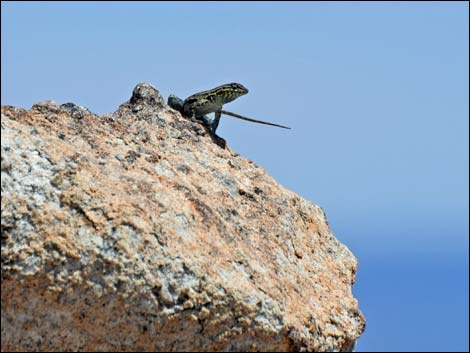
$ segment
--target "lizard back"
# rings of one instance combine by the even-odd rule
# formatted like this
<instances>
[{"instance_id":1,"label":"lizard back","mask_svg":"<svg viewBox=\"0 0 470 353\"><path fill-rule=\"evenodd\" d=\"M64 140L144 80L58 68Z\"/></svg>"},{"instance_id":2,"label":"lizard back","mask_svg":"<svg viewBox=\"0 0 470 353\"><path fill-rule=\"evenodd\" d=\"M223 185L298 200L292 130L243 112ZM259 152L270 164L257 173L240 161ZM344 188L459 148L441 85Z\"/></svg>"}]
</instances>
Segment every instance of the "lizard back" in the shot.
<instances>
[{"instance_id":1,"label":"lizard back","mask_svg":"<svg viewBox=\"0 0 470 353\"><path fill-rule=\"evenodd\" d=\"M228 83L230 84L225 84L212 89L194 94L185 99L183 106L184 113L193 114L197 116L208 114L220 110L224 104L228 103L243 95L247 94L249 90L239 83Z\"/></svg>"}]
</instances>

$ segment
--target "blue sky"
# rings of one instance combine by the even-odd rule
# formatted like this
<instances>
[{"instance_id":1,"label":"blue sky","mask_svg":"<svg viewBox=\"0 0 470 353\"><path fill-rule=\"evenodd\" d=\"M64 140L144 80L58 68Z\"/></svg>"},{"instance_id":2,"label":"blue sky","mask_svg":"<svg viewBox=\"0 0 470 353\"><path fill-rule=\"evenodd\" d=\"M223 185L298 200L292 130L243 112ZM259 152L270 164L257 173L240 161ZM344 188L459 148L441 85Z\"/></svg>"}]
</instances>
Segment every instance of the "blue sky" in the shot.
<instances>
[{"instance_id":1,"label":"blue sky","mask_svg":"<svg viewBox=\"0 0 470 353\"><path fill-rule=\"evenodd\" d=\"M166 98L171 92L182 97L229 82L240 82L250 90L249 94L227 105L225 109L254 118L291 126L292 130L279 129L223 117L218 131L235 151L263 166L278 182L324 208L335 235L356 254L360 265L354 292L367 319L367 329L357 345L357 351L468 350L469 124L469 10L467 2L388 3L383 2L257 3L26 3L2 2L1 47L1 103L28 108L35 102L51 98L60 103L71 101L88 107L96 113L110 113L128 98L137 82L151 82Z\"/></svg>"}]
</instances>

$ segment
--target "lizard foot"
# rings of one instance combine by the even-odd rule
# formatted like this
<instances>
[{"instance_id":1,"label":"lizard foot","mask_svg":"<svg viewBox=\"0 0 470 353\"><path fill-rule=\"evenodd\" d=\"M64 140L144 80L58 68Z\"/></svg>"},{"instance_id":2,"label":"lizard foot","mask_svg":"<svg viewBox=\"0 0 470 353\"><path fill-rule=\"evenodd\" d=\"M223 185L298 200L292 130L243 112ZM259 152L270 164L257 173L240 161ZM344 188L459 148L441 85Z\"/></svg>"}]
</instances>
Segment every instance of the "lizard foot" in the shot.
<instances>
[{"instance_id":1,"label":"lizard foot","mask_svg":"<svg viewBox=\"0 0 470 353\"><path fill-rule=\"evenodd\" d=\"M213 142L223 149L227 148L226 147L226 140L215 134L211 133L210 135Z\"/></svg>"}]
</instances>

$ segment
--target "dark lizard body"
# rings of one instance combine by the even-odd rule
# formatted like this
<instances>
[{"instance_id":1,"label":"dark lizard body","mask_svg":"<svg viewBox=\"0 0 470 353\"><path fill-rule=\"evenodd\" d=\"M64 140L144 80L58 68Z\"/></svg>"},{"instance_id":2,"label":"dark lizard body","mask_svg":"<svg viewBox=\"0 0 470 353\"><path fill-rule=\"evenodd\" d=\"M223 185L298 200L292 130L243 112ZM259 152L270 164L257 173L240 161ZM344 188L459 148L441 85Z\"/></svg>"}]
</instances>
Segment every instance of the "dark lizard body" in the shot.
<instances>
[{"instance_id":1,"label":"dark lizard body","mask_svg":"<svg viewBox=\"0 0 470 353\"><path fill-rule=\"evenodd\" d=\"M170 95L168 99L168 105L177 110L185 116L202 120L214 136L219 123L220 119L222 113L228 115L244 120L264 124L290 129L284 126L258 120L247 118L221 109L223 105L232 101L239 97L248 93L248 89L238 83L230 83L205 91L194 94L183 100L176 96ZM215 113L213 120L206 114Z\"/></svg>"}]
</instances>

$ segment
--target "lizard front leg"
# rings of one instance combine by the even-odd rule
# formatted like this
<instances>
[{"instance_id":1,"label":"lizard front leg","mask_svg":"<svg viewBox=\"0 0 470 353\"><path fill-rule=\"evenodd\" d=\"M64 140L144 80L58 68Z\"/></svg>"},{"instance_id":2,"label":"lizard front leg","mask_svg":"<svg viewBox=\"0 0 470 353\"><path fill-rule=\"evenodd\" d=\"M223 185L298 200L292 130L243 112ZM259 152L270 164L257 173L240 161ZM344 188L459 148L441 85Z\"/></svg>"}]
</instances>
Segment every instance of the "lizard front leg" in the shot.
<instances>
[{"instance_id":1,"label":"lizard front leg","mask_svg":"<svg viewBox=\"0 0 470 353\"><path fill-rule=\"evenodd\" d=\"M219 124L219 123L221 116L221 110L218 110L214 112L214 119L209 123L209 127L212 133L215 135L216 130Z\"/></svg>"},{"instance_id":2,"label":"lizard front leg","mask_svg":"<svg viewBox=\"0 0 470 353\"><path fill-rule=\"evenodd\" d=\"M201 120L206 127L214 142L220 146L220 147L225 148L226 144L225 140L215 134L217 128L219 123L222 111L219 109L214 112L215 115L213 119L208 115L198 115L195 108L191 106L184 106L184 101L180 98L174 95L170 95L168 99L167 104L172 108L178 111L185 117L191 119Z\"/></svg>"},{"instance_id":3,"label":"lizard front leg","mask_svg":"<svg viewBox=\"0 0 470 353\"><path fill-rule=\"evenodd\" d=\"M219 124L220 119L222 114L221 109L214 111L214 117L213 119L209 121L205 120L207 126L208 126L212 140L218 145L223 148L227 147L226 146L226 141L222 138L216 134L216 130ZM206 114L205 118L209 117Z\"/></svg>"}]
</instances>

